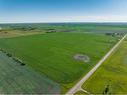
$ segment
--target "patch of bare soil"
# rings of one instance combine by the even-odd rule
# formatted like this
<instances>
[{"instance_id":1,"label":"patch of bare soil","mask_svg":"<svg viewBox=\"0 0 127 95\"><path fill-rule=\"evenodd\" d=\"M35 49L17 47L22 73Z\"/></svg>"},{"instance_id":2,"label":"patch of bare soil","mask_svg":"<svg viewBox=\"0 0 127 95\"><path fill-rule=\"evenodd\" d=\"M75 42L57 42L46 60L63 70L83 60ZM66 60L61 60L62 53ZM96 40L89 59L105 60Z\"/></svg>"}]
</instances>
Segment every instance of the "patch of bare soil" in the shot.
<instances>
[{"instance_id":1,"label":"patch of bare soil","mask_svg":"<svg viewBox=\"0 0 127 95\"><path fill-rule=\"evenodd\" d=\"M76 54L75 56L74 54L74 59L80 61L82 61L86 63L90 62L90 60L89 56L82 54Z\"/></svg>"}]
</instances>

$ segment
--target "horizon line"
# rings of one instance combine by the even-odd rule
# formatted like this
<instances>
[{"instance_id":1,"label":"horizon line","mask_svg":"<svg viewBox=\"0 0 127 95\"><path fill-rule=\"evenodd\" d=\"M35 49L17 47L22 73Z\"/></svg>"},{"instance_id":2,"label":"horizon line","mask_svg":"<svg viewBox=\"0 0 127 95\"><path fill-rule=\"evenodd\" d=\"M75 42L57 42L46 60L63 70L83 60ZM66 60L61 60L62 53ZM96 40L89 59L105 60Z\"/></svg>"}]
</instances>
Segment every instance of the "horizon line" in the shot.
<instances>
[{"instance_id":1,"label":"horizon line","mask_svg":"<svg viewBox=\"0 0 127 95\"><path fill-rule=\"evenodd\" d=\"M81 21L77 22L76 21L74 22L73 22L69 21L71 22L67 21L61 21L59 22L0 22L0 24L30 24L31 23L36 24L41 23L39 24L44 23L44 24L53 23L127 23L127 21L88 21L84 22L86 21L82 22L83 21L79 22Z\"/></svg>"}]
</instances>

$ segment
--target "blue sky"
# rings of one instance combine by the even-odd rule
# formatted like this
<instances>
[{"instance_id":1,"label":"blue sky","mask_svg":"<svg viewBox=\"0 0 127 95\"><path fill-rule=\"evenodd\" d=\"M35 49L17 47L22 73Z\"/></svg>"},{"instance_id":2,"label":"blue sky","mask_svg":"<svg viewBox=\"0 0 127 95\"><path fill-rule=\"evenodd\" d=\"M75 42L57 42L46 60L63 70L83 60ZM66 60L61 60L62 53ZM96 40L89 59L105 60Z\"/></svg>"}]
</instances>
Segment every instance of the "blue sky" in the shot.
<instances>
[{"instance_id":1,"label":"blue sky","mask_svg":"<svg viewBox=\"0 0 127 95\"><path fill-rule=\"evenodd\" d=\"M0 0L0 23L19 22L127 22L127 0Z\"/></svg>"}]
</instances>

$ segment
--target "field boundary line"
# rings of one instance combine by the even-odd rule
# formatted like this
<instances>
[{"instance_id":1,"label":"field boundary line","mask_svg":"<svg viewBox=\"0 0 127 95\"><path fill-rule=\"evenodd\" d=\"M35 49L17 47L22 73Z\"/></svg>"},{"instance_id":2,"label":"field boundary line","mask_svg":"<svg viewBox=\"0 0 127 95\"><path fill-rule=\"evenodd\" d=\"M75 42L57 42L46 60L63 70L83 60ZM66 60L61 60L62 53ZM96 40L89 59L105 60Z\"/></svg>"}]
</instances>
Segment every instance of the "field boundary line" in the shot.
<instances>
[{"instance_id":1,"label":"field boundary line","mask_svg":"<svg viewBox=\"0 0 127 95\"><path fill-rule=\"evenodd\" d=\"M115 46L111 49L109 51L96 65L82 78L78 83L77 81L77 84L72 87L66 94L67 95L72 95L78 91L81 90L79 89L83 87L82 86L86 81L87 80L91 77L94 73L101 65L113 52L121 43L127 36L127 34L126 34L120 39L122 40L118 41L116 45L113 45Z\"/></svg>"}]
</instances>

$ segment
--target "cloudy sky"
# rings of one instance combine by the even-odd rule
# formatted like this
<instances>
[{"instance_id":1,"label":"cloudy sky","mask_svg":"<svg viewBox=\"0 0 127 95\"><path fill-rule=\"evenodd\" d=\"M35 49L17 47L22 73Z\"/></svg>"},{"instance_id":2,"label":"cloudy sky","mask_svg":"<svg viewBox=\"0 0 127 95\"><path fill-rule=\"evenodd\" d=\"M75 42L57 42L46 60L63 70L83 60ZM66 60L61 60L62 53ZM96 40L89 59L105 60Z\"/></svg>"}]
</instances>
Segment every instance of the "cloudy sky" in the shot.
<instances>
[{"instance_id":1,"label":"cloudy sky","mask_svg":"<svg viewBox=\"0 0 127 95\"><path fill-rule=\"evenodd\" d=\"M127 0L0 0L0 23L15 23L20 22L18 23L31 22L127 22Z\"/></svg>"}]
</instances>

